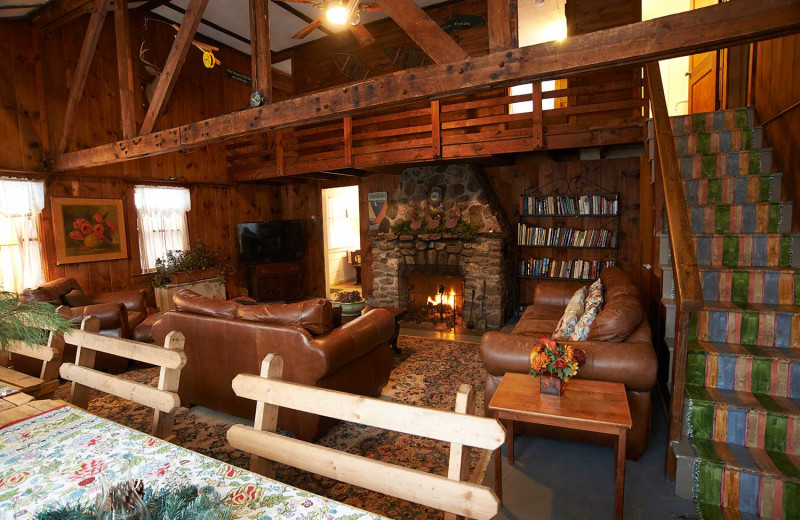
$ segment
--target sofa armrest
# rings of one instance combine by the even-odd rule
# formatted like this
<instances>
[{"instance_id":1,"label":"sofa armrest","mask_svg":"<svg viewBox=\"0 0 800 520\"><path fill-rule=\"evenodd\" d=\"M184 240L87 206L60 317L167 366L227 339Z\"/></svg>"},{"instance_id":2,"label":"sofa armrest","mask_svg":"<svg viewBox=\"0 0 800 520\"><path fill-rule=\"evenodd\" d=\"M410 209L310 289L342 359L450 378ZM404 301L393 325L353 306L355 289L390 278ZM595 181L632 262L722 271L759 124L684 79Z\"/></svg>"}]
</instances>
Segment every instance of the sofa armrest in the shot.
<instances>
[{"instance_id":1,"label":"sofa armrest","mask_svg":"<svg viewBox=\"0 0 800 520\"><path fill-rule=\"evenodd\" d=\"M549 305L553 306L566 307L574 293L580 288L588 284L579 282L549 281L538 281L535 287L533 302L534 305Z\"/></svg>"},{"instance_id":2,"label":"sofa armrest","mask_svg":"<svg viewBox=\"0 0 800 520\"><path fill-rule=\"evenodd\" d=\"M325 373L320 379L330 374L354 360L364 355L380 345L387 344L395 332L395 320L389 312L383 309L375 309L335 329L328 334L315 338L310 345L311 350L316 351L323 361L325 366Z\"/></svg>"},{"instance_id":3,"label":"sofa armrest","mask_svg":"<svg viewBox=\"0 0 800 520\"><path fill-rule=\"evenodd\" d=\"M146 312L146 292L142 289L134 290L119 291L104 293L93 294L88 296L93 304L110 303L123 303L128 311Z\"/></svg>"},{"instance_id":4,"label":"sofa armrest","mask_svg":"<svg viewBox=\"0 0 800 520\"><path fill-rule=\"evenodd\" d=\"M59 307L59 312L75 324L79 325L83 318L89 316L97 317L100 321L100 330L107 330L119 328L122 333L128 330L127 312L125 306L121 303L113 303L109 302L77 307L71 307L63 306Z\"/></svg>"},{"instance_id":5,"label":"sofa armrest","mask_svg":"<svg viewBox=\"0 0 800 520\"><path fill-rule=\"evenodd\" d=\"M656 386L657 368L657 359L651 343L641 342L615 343L611 342L575 341L568 344L586 351L587 362L579 371L577 377L601 381L619 382L625 384L627 390L645 392L650 391ZM482 338L481 351L484 367L490 375L501 377L507 372L528 373L530 369L529 353L536 338L526 336L496 332L487 332ZM564 344L568 342L558 342Z\"/></svg>"}]
</instances>

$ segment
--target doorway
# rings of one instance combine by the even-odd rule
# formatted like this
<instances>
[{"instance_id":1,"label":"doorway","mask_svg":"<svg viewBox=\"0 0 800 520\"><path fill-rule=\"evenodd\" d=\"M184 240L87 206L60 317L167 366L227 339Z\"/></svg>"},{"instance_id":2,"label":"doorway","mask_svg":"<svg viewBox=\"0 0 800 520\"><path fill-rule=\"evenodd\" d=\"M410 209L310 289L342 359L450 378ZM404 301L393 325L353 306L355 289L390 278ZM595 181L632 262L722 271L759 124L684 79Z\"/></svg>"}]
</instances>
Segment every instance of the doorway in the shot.
<instances>
[{"instance_id":1,"label":"doorway","mask_svg":"<svg viewBox=\"0 0 800 520\"><path fill-rule=\"evenodd\" d=\"M337 292L357 290L362 293L360 276L361 262L359 199L359 186L342 187L322 189L322 201L324 234L326 294L329 298L333 298Z\"/></svg>"},{"instance_id":2,"label":"doorway","mask_svg":"<svg viewBox=\"0 0 800 520\"><path fill-rule=\"evenodd\" d=\"M717 102L719 59L718 51L704 53L690 56L688 77L689 81L689 113L695 113L711 112L717 110ZM717 4L719 0L691 0L691 6L693 10Z\"/></svg>"}]
</instances>

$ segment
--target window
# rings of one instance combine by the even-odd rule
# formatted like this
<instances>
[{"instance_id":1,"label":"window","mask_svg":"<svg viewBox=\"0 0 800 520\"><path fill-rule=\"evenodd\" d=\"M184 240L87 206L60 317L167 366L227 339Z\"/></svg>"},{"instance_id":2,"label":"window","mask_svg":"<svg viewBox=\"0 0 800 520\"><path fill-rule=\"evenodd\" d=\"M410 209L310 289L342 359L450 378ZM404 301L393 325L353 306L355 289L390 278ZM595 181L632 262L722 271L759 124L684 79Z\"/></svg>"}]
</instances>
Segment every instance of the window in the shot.
<instances>
[{"instance_id":1,"label":"window","mask_svg":"<svg viewBox=\"0 0 800 520\"><path fill-rule=\"evenodd\" d=\"M186 214L191 208L190 194L188 189L182 188L142 186L135 186L134 191L135 204L137 211L137 219L142 272L155 269L157 259L165 257L167 251L174 250L184 251L189 249L188 227Z\"/></svg>"},{"instance_id":2,"label":"window","mask_svg":"<svg viewBox=\"0 0 800 520\"><path fill-rule=\"evenodd\" d=\"M43 182L3 179L0 183L0 289L18 293L27 288L38 286L45 281L39 239L39 217L44 205L44 186Z\"/></svg>"}]
</instances>

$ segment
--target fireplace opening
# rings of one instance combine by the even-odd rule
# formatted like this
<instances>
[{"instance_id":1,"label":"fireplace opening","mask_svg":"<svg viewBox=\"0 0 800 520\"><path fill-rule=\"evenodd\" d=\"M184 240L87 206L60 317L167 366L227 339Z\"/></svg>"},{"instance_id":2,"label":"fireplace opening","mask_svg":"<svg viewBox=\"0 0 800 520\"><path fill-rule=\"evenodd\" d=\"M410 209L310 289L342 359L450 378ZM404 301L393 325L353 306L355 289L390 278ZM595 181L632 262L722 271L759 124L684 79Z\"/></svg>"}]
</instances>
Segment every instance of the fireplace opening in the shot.
<instances>
[{"instance_id":1,"label":"fireplace opening","mask_svg":"<svg viewBox=\"0 0 800 520\"><path fill-rule=\"evenodd\" d=\"M405 304L409 311L408 319L412 320L418 323L429 322L436 326L443 325L449 330L463 323L464 277L460 266L454 265L406 265L401 274Z\"/></svg>"}]
</instances>

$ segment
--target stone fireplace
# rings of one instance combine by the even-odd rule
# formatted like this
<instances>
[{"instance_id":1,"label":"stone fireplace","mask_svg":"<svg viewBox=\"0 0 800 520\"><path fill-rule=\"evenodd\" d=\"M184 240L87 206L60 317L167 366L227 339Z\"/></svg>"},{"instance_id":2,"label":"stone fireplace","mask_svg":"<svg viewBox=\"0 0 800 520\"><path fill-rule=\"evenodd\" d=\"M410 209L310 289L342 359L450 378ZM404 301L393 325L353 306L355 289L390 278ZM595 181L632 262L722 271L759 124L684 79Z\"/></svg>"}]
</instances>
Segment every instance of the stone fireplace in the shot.
<instances>
[{"instance_id":1,"label":"stone fireplace","mask_svg":"<svg viewBox=\"0 0 800 520\"><path fill-rule=\"evenodd\" d=\"M397 191L389 195L386 216L379 230L370 234L373 256L373 299L377 305L409 307L411 320L461 327L471 323L477 329L499 329L505 321L511 300L513 261L508 221L482 170L473 164L406 168Z\"/></svg>"}]
</instances>

